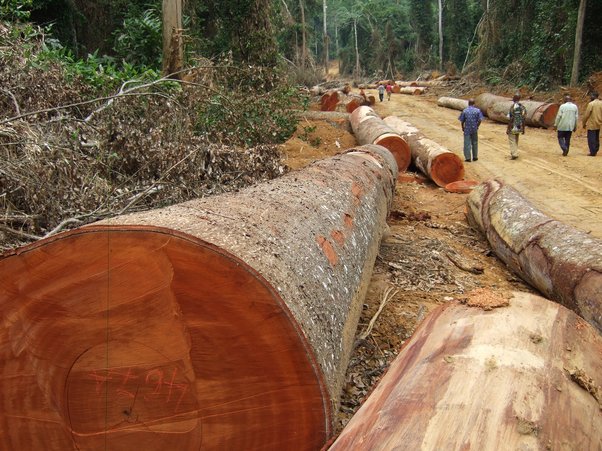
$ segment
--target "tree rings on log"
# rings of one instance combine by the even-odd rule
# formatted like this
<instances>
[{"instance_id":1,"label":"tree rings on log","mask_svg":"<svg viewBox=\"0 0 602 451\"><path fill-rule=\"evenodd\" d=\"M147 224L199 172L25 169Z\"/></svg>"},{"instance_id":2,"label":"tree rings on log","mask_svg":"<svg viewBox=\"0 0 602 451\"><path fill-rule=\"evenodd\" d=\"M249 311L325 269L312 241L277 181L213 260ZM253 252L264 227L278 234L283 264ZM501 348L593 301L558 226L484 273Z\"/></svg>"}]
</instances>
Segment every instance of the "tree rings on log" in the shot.
<instances>
[{"instance_id":1,"label":"tree rings on log","mask_svg":"<svg viewBox=\"0 0 602 451\"><path fill-rule=\"evenodd\" d=\"M454 302L437 308L421 324L372 393L344 429L329 451L450 450L470 449L487 451L510 450L577 449L583 451L598 451L602 442L601 396L598 387L602 373L602 338L597 331L564 307L531 294L516 292L507 306L487 310Z\"/></svg>"},{"instance_id":2,"label":"tree rings on log","mask_svg":"<svg viewBox=\"0 0 602 451\"><path fill-rule=\"evenodd\" d=\"M480 182L475 180L458 180L460 181L453 182L448 184L444 187L445 191L452 193L463 193L463 194L471 192Z\"/></svg>"},{"instance_id":3,"label":"tree rings on log","mask_svg":"<svg viewBox=\"0 0 602 451\"><path fill-rule=\"evenodd\" d=\"M0 448L8 450L190 450L319 449L330 436L357 324L393 196L397 169L393 156L381 146L364 146L263 184L235 193L208 197L157 210L117 217L43 240L0 257Z\"/></svg>"},{"instance_id":4,"label":"tree rings on log","mask_svg":"<svg viewBox=\"0 0 602 451\"><path fill-rule=\"evenodd\" d=\"M539 211L517 191L500 180L489 180L476 187L467 198L468 209L467 216L470 223L484 233L498 257L507 264L509 268L548 298L558 302L574 311L602 332L602 241L580 230L553 219Z\"/></svg>"},{"instance_id":5,"label":"tree rings on log","mask_svg":"<svg viewBox=\"0 0 602 451\"><path fill-rule=\"evenodd\" d=\"M411 161L411 154L410 147L406 141L394 130L383 121L373 109L367 106L361 106L353 111L350 117L351 126L357 139L360 144L377 144L386 148L392 153L396 160L399 171L402 172L407 169Z\"/></svg>"}]
</instances>

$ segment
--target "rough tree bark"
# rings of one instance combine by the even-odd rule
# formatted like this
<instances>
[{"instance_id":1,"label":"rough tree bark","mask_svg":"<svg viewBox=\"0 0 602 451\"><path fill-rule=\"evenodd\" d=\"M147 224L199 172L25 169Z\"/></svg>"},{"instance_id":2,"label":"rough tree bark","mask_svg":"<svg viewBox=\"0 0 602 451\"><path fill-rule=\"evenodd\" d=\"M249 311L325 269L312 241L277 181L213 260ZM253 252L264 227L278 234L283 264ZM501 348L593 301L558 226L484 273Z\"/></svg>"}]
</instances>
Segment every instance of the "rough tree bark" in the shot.
<instances>
[{"instance_id":1,"label":"rough tree bark","mask_svg":"<svg viewBox=\"0 0 602 451\"><path fill-rule=\"evenodd\" d=\"M559 108L558 103L547 103L528 100L521 100L520 102L525 108L527 113L525 120L526 125L537 127L551 128L554 124L555 118ZM488 93L479 94L475 99L475 104L484 114L493 120L507 124L509 120L507 116L509 110L513 102L509 98L498 96Z\"/></svg>"},{"instance_id":2,"label":"rough tree bark","mask_svg":"<svg viewBox=\"0 0 602 451\"><path fill-rule=\"evenodd\" d=\"M579 76L581 53L582 41L583 29L585 17L586 5L586 0L580 0L576 27L575 38L574 52L572 69L570 82L571 86L576 86L578 82Z\"/></svg>"},{"instance_id":3,"label":"rough tree bark","mask_svg":"<svg viewBox=\"0 0 602 451\"><path fill-rule=\"evenodd\" d=\"M236 193L204 198L157 210L119 217L46 239L0 258L0 449L90 450L319 449L329 436L364 297L393 195L397 169L393 156L381 146L365 146L272 181Z\"/></svg>"},{"instance_id":4,"label":"rough tree bark","mask_svg":"<svg viewBox=\"0 0 602 451\"><path fill-rule=\"evenodd\" d=\"M438 100L437 105L443 107L457 110L462 111L468 107L468 100L456 98L448 97L440 97Z\"/></svg>"},{"instance_id":5,"label":"rough tree bark","mask_svg":"<svg viewBox=\"0 0 602 451\"><path fill-rule=\"evenodd\" d=\"M323 0L323 37L324 55L324 59L325 75L328 76L329 70L329 40L327 30L327 5L326 0Z\"/></svg>"},{"instance_id":6,"label":"rough tree bark","mask_svg":"<svg viewBox=\"0 0 602 451\"><path fill-rule=\"evenodd\" d=\"M356 138L360 144L377 144L386 147L395 157L400 172L406 171L411 161L411 154L410 147L404 139L383 121L373 109L367 106L361 106L352 112L350 118L351 125Z\"/></svg>"},{"instance_id":7,"label":"rough tree bark","mask_svg":"<svg viewBox=\"0 0 602 451\"><path fill-rule=\"evenodd\" d=\"M601 394L598 386L602 372L602 338L597 331L564 307L527 293L515 293L508 306L487 311L453 302L439 307L427 317L391 365L383 378L331 447L329 451L442 450L480 450L484 451L566 449L598 451L602 440Z\"/></svg>"},{"instance_id":8,"label":"rough tree bark","mask_svg":"<svg viewBox=\"0 0 602 451\"><path fill-rule=\"evenodd\" d=\"M180 72L183 66L183 50L182 27L182 0L163 0L163 58L162 67L164 75L174 74Z\"/></svg>"},{"instance_id":9,"label":"rough tree bark","mask_svg":"<svg viewBox=\"0 0 602 451\"><path fill-rule=\"evenodd\" d=\"M602 241L574 228L551 218L536 209L514 189L499 180L490 180L476 187L467 198L468 208L467 214L469 222L483 232L489 241L495 253L519 276L546 296L560 303L574 311L602 332Z\"/></svg>"},{"instance_id":10,"label":"rough tree bark","mask_svg":"<svg viewBox=\"0 0 602 451\"><path fill-rule=\"evenodd\" d=\"M416 128L409 123L396 116L385 117L383 121L396 132L410 145L412 160L419 169L434 182L439 186L444 187L448 184L463 179L464 175L464 168L462 159L455 154L439 144L427 138Z\"/></svg>"}]
</instances>

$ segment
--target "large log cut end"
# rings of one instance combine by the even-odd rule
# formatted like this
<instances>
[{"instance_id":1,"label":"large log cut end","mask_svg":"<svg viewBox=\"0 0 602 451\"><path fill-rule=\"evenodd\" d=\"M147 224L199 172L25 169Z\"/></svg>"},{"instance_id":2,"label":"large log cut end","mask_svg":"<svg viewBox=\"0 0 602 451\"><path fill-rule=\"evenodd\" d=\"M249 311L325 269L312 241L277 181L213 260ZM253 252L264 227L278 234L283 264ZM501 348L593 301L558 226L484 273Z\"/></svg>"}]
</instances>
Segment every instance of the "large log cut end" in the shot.
<instances>
[{"instance_id":1,"label":"large log cut end","mask_svg":"<svg viewBox=\"0 0 602 451\"><path fill-rule=\"evenodd\" d=\"M410 146L398 133L383 121L373 109L367 106L361 106L353 111L350 117L351 126L357 139L360 144L376 144L385 147L392 153L396 160L399 172L404 172L408 167L412 160Z\"/></svg>"},{"instance_id":2,"label":"large log cut end","mask_svg":"<svg viewBox=\"0 0 602 451\"><path fill-rule=\"evenodd\" d=\"M317 447L327 434L331 416L324 401L325 385L302 335L281 298L255 271L238 259L209 244L159 228L131 227L91 227L31 248L18 256L2 261L3 292L10 290L12 308L3 328L2 353L2 399L14 401L2 406L4 417L3 435L9 440L2 449L111 450L142 449L146 450L247 449L249 436L276 447L283 433L308 450Z\"/></svg>"},{"instance_id":3,"label":"large log cut end","mask_svg":"<svg viewBox=\"0 0 602 451\"><path fill-rule=\"evenodd\" d=\"M458 181L464 178L465 169L462 160L455 154L451 152L447 152L435 155L430 163L430 177L439 187L444 187L450 183Z\"/></svg>"},{"instance_id":4,"label":"large log cut end","mask_svg":"<svg viewBox=\"0 0 602 451\"><path fill-rule=\"evenodd\" d=\"M602 241L580 230L557 221L540 212L514 189L499 180L490 180L476 187L467 199L468 207L468 221L484 233L496 254L518 275L549 298L554 300L573 310L602 332Z\"/></svg>"},{"instance_id":5,"label":"large log cut end","mask_svg":"<svg viewBox=\"0 0 602 451\"><path fill-rule=\"evenodd\" d=\"M602 375L602 338L597 331L564 307L527 293L515 293L508 306L487 311L454 302L438 308L427 317L389 368L386 374L331 447L329 451L381 451L398 449L419 450L520 450L568 449L586 451L598 451L602 442L602 418L599 386ZM479 304L478 295L471 300ZM482 293L488 299L493 293Z\"/></svg>"},{"instance_id":6,"label":"large log cut end","mask_svg":"<svg viewBox=\"0 0 602 451\"><path fill-rule=\"evenodd\" d=\"M396 116L388 116L383 120L387 125L403 138L404 142L408 143L411 150L411 157L415 165L427 176L439 186L444 187L450 183L458 181L463 179L465 171L462 160L455 154L439 144L427 138L415 127L411 124Z\"/></svg>"},{"instance_id":7,"label":"large log cut end","mask_svg":"<svg viewBox=\"0 0 602 451\"><path fill-rule=\"evenodd\" d=\"M0 450L128 450L319 449L330 434L362 304L393 195L397 169L391 153L379 146L365 146L239 193L205 198L162 209L119 217L44 240L0 258Z\"/></svg>"}]
</instances>

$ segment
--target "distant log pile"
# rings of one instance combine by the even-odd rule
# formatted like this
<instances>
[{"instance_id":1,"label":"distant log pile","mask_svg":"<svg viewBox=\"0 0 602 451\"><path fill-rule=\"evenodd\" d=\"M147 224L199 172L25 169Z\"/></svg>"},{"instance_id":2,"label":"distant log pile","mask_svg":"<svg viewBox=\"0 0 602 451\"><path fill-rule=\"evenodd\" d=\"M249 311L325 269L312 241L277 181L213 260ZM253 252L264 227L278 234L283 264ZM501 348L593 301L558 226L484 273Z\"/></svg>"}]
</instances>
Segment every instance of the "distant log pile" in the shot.
<instances>
[{"instance_id":1,"label":"distant log pile","mask_svg":"<svg viewBox=\"0 0 602 451\"><path fill-rule=\"evenodd\" d=\"M598 451L602 440L601 392L599 386L602 369L602 338L597 331L564 307L527 293L515 293L508 306L495 308L486 292L468 296L468 306L453 302L437 308L424 320L368 398L344 429L329 451L386 451L399 449L416 450L511 450L578 449L584 451Z\"/></svg>"},{"instance_id":2,"label":"distant log pile","mask_svg":"<svg viewBox=\"0 0 602 451\"><path fill-rule=\"evenodd\" d=\"M464 168L462 159L455 154L439 144L427 138L416 128L409 123L396 116L388 116L383 121L396 132L410 145L412 160L417 167L434 182L439 186L444 187L450 183L463 179L464 175Z\"/></svg>"},{"instance_id":3,"label":"distant log pile","mask_svg":"<svg viewBox=\"0 0 602 451\"><path fill-rule=\"evenodd\" d=\"M410 147L406 141L394 130L383 121L373 109L367 106L363 106L356 109L350 116L351 125L356 138L360 144L377 144L385 147L392 153L396 160L400 172L406 171L411 161L411 154Z\"/></svg>"},{"instance_id":4,"label":"distant log pile","mask_svg":"<svg viewBox=\"0 0 602 451\"><path fill-rule=\"evenodd\" d=\"M353 93L348 93L338 90L324 92L320 98L320 111L335 111L351 113L360 106L364 105L369 106L375 104L375 97L371 96L361 95Z\"/></svg>"},{"instance_id":5,"label":"distant log pile","mask_svg":"<svg viewBox=\"0 0 602 451\"><path fill-rule=\"evenodd\" d=\"M507 264L509 268L547 297L556 301L574 311L602 332L602 241L582 231L566 225L543 214L534 207L514 189L499 180L491 180L476 187L468 197L468 221L484 233L498 257Z\"/></svg>"},{"instance_id":6,"label":"distant log pile","mask_svg":"<svg viewBox=\"0 0 602 451\"><path fill-rule=\"evenodd\" d=\"M457 110L462 111L468 107L468 100L456 98L448 97L440 97L437 102L438 106Z\"/></svg>"},{"instance_id":7,"label":"distant log pile","mask_svg":"<svg viewBox=\"0 0 602 451\"><path fill-rule=\"evenodd\" d=\"M161 209L118 217L43 240L0 257L0 443L5 450L118 450L279 449L318 450L329 437L363 301L394 192L397 169L393 156L380 146L365 146L234 194L208 197Z\"/></svg>"},{"instance_id":8,"label":"distant log pile","mask_svg":"<svg viewBox=\"0 0 602 451\"><path fill-rule=\"evenodd\" d=\"M558 103L548 103L529 100L521 100L520 102L526 109L526 113L525 123L530 126L537 127L549 128L553 127L554 123L559 107ZM475 104L483 113L491 119L500 122L505 123L509 123L508 113L513 103L512 99L495 95L490 93L484 93L479 95L475 99Z\"/></svg>"}]
</instances>

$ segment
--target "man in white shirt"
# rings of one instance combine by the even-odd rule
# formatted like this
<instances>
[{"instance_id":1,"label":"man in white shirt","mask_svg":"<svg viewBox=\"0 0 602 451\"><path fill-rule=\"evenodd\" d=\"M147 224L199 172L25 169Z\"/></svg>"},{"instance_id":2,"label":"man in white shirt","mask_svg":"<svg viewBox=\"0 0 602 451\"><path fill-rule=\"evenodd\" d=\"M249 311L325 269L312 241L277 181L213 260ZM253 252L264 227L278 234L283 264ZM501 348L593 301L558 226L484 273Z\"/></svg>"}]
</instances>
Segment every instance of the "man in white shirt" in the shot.
<instances>
[{"instance_id":1,"label":"man in white shirt","mask_svg":"<svg viewBox=\"0 0 602 451\"><path fill-rule=\"evenodd\" d=\"M570 143L572 132L576 131L576 128L578 120L578 107L573 103L570 95L565 95L564 102L559 109L555 120L554 127L557 131L558 141L561 148L563 156L567 156L569 151Z\"/></svg>"}]
</instances>

